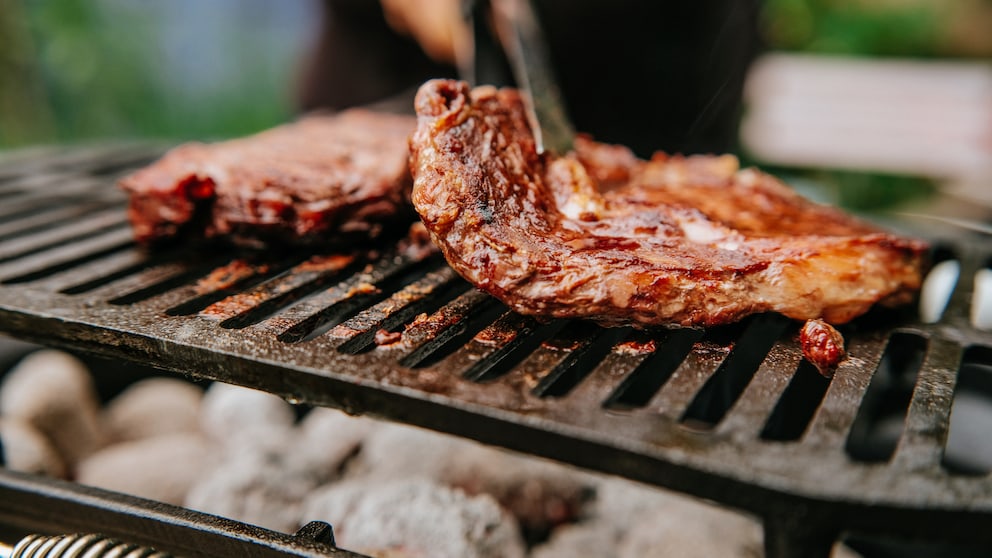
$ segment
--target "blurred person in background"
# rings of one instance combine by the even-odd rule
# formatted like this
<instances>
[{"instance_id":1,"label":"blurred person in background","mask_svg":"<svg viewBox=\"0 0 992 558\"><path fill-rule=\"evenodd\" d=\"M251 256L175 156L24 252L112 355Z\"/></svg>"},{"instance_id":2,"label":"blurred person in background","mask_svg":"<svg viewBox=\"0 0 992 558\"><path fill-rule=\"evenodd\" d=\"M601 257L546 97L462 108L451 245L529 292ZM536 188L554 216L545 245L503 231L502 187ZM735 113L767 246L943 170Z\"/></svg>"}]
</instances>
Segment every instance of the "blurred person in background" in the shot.
<instances>
[{"instance_id":1,"label":"blurred person in background","mask_svg":"<svg viewBox=\"0 0 992 558\"><path fill-rule=\"evenodd\" d=\"M705 0L689 2L646 0L580 1L570 0L534 0L534 7L548 42L551 60L568 112L577 130L591 134L599 141L625 144L644 157L659 149L671 152L725 152L735 150L745 72L758 50L759 0ZM460 0L380 0L324 0L320 35L304 72L300 98L301 109L340 109L404 95L412 107L412 90L429 78L456 77L456 59L470 48Z\"/></svg>"}]
</instances>

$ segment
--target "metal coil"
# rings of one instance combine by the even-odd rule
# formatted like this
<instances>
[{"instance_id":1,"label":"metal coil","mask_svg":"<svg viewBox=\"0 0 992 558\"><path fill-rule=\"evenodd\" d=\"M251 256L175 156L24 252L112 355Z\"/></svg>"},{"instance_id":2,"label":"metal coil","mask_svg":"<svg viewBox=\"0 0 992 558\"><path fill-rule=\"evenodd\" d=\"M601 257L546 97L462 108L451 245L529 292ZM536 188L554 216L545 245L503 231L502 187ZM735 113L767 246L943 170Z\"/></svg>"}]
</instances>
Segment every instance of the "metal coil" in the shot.
<instances>
[{"instance_id":1,"label":"metal coil","mask_svg":"<svg viewBox=\"0 0 992 558\"><path fill-rule=\"evenodd\" d=\"M94 534L71 534L53 536L29 535L17 543L10 558L173 558L172 555L149 548L125 542L102 535Z\"/></svg>"}]
</instances>

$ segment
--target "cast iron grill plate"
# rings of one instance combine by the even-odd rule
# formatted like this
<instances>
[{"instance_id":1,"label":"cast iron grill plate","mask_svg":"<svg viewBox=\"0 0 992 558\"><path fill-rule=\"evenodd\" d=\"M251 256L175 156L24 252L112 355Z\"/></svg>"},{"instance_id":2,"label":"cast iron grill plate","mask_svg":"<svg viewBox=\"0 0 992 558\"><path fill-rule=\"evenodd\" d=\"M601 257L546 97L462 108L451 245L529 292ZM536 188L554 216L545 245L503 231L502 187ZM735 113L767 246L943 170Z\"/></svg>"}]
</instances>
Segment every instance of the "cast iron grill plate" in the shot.
<instances>
[{"instance_id":1,"label":"cast iron grill plate","mask_svg":"<svg viewBox=\"0 0 992 558\"><path fill-rule=\"evenodd\" d=\"M181 374L262 389L296 403L334 407L418 425L692 494L751 512L765 519L769 556L817 555L842 531L992 543L992 483L985 472L964 471L947 464L944 453L959 370L992 365L992 334L973 328L968 317L974 274L992 260L989 244L960 238L937 243L936 259L958 259L961 276L940 321L924 325L909 313L877 312L843 328L851 356L828 383L803 363L796 339L797 324L773 315L758 316L736 326L705 331L604 329L578 321L539 322L510 312L463 281L439 257L408 254L391 246L374 253L254 254L208 248L145 253L133 244L116 178L157 154L145 146L118 146L25 153L0 165L0 330L19 338L148 364ZM902 398L893 445L879 454L857 448L856 439L873 428L870 415Z\"/></svg>"}]
</instances>

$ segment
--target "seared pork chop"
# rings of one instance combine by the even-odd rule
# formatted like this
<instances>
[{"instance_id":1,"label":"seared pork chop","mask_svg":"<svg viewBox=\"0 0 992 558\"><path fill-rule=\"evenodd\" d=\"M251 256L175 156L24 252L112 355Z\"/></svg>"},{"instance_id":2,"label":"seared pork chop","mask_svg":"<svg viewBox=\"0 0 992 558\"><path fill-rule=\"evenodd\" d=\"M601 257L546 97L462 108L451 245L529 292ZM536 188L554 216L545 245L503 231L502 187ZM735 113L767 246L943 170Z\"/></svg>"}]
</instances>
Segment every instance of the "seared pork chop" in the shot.
<instances>
[{"instance_id":1,"label":"seared pork chop","mask_svg":"<svg viewBox=\"0 0 992 558\"><path fill-rule=\"evenodd\" d=\"M137 241L148 244L177 237L223 237L250 243L277 241L298 244L320 243L350 233L371 237L397 221L408 209L409 173L407 165L407 140L415 125L414 118L355 109L331 116L312 116L248 137L211 144L191 143L176 147L157 162L123 179L120 184L130 195L129 215Z\"/></svg>"}]
</instances>

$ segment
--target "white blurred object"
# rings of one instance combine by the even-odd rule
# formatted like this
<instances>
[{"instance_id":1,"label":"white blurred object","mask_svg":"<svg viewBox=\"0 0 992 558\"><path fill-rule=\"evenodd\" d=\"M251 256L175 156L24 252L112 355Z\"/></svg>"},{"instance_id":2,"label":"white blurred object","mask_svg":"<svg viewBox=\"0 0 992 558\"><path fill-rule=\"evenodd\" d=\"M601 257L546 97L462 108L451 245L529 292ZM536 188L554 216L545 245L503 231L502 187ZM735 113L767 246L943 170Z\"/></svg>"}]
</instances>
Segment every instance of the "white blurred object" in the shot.
<instances>
[{"instance_id":1,"label":"white blurred object","mask_svg":"<svg viewBox=\"0 0 992 558\"><path fill-rule=\"evenodd\" d=\"M9 417L16 417L30 424L46 436L70 470L78 462L102 446L104 438L99 418L99 404L92 378L85 364L67 353L54 350L40 350L27 356L8 372L0 389L0 414Z\"/></svg>"},{"instance_id":2,"label":"white blurred object","mask_svg":"<svg viewBox=\"0 0 992 558\"><path fill-rule=\"evenodd\" d=\"M62 478L66 476L66 469L60 457L44 435L28 423L14 418L0 418L0 445L2 449L2 466L11 470L35 474L39 474Z\"/></svg>"},{"instance_id":3,"label":"white blurred object","mask_svg":"<svg viewBox=\"0 0 992 558\"><path fill-rule=\"evenodd\" d=\"M745 147L757 157L769 162L804 167L838 168L920 175L961 183L976 182L987 184L992 175L992 66L981 63L941 61L883 60L788 54L769 54L759 59L751 69L745 92L748 109L741 131Z\"/></svg>"},{"instance_id":4,"label":"white blurred object","mask_svg":"<svg viewBox=\"0 0 992 558\"><path fill-rule=\"evenodd\" d=\"M199 432L200 405L203 398L203 390L188 382L173 378L150 378L133 384L110 402L105 409L103 414L105 428L111 443L134 440L169 434Z\"/></svg>"},{"instance_id":5,"label":"white blurred object","mask_svg":"<svg viewBox=\"0 0 992 558\"><path fill-rule=\"evenodd\" d=\"M371 484L364 482L344 482L322 488L308 498L303 517L330 522L333 526L337 542L343 547L374 556L394 558L524 558L524 545L516 524L489 495L468 496L461 491L452 489L426 479L411 479Z\"/></svg>"},{"instance_id":6,"label":"white blurred object","mask_svg":"<svg viewBox=\"0 0 992 558\"><path fill-rule=\"evenodd\" d=\"M984 330L992 330L992 269L985 268L978 271L975 276L971 312L971 320L974 327Z\"/></svg>"},{"instance_id":7,"label":"white blurred object","mask_svg":"<svg viewBox=\"0 0 992 558\"><path fill-rule=\"evenodd\" d=\"M273 444L264 448L252 447L228 448L220 465L207 472L190 485L183 506L200 511L221 516L281 532L293 532L299 525L301 500L317 487L317 481L295 469L287 446L280 449Z\"/></svg>"},{"instance_id":8,"label":"white blurred object","mask_svg":"<svg viewBox=\"0 0 992 558\"><path fill-rule=\"evenodd\" d=\"M125 442L106 447L80 462L76 474L76 482L176 505L182 505L191 486L208 471L212 469L216 460L211 444L198 433L179 433Z\"/></svg>"},{"instance_id":9,"label":"white blurred object","mask_svg":"<svg viewBox=\"0 0 992 558\"><path fill-rule=\"evenodd\" d=\"M949 301L960 274L960 263L955 260L947 260L936 264L925 278L921 287L919 307L920 319L925 323L935 323L939 321Z\"/></svg>"},{"instance_id":10,"label":"white blurred object","mask_svg":"<svg viewBox=\"0 0 992 558\"><path fill-rule=\"evenodd\" d=\"M291 435L295 420L295 413L291 405L277 396L264 392L234 385L215 382L207 390L203 399L200 414L200 424L203 432L212 440L226 447L260 447L270 443L279 444Z\"/></svg>"},{"instance_id":11,"label":"white blurred object","mask_svg":"<svg viewBox=\"0 0 992 558\"><path fill-rule=\"evenodd\" d=\"M202 476L189 490L184 505L197 510L238 520L282 532L294 532L301 524L301 505L305 497L337 476L343 462L351 456L368 433L373 430L375 423L368 419L352 417L332 409L316 408L309 413L299 426L265 444L227 445L222 460L218 467Z\"/></svg>"}]
</instances>

